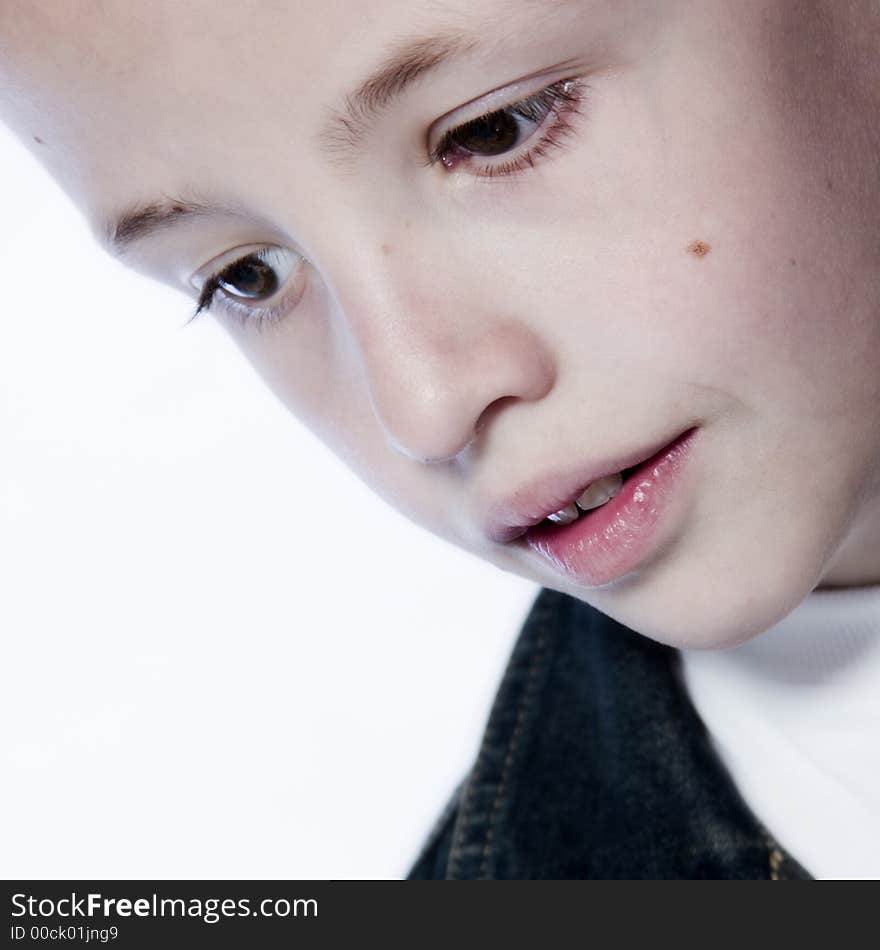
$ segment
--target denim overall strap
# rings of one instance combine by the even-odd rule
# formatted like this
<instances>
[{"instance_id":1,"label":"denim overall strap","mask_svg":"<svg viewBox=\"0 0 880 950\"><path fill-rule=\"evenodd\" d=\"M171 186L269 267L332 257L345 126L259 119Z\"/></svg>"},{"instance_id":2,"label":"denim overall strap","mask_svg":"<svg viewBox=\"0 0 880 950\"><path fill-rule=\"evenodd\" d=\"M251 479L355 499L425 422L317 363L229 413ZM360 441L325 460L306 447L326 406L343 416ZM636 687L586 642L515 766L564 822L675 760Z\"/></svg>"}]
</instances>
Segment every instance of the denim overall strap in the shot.
<instances>
[{"instance_id":1,"label":"denim overall strap","mask_svg":"<svg viewBox=\"0 0 880 950\"><path fill-rule=\"evenodd\" d=\"M682 684L678 651L638 634L586 604L558 592L541 591L515 644L497 693L477 758L441 815L408 875L409 879L810 879L810 875L780 846L749 809L711 747L707 733Z\"/></svg>"}]
</instances>

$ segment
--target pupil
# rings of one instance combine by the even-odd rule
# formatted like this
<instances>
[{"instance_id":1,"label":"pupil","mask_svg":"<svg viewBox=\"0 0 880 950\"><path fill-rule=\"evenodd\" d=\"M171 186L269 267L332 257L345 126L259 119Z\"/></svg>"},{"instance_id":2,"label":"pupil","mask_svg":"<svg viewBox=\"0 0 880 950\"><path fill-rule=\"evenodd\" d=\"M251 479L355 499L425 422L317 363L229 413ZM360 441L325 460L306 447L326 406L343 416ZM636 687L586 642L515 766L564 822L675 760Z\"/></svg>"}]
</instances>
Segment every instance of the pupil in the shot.
<instances>
[{"instance_id":1,"label":"pupil","mask_svg":"<svg viewBox=\"0 0 880 950\"><path fill-rule=\"evenodd\" d=\"M453 137L457 145L471 152L488 155L499 154L510 150L516 143L519 137L519 128L515 119L508 112L498 111L487 116L473 120L465 124Z\"/></svg>"},{"instance_id":2,"label":"pupil","mask_svg":"<svg viewBox=\"0 0 880 950\"><path fill-rule=\"evenodd\" d=\"M222 287L239 296L249 298L269 296L278 289L278 281L275 272L269 265L255 258L251 260L243 260L232 267L221 282Z\"/></svg>"}]
</instances>

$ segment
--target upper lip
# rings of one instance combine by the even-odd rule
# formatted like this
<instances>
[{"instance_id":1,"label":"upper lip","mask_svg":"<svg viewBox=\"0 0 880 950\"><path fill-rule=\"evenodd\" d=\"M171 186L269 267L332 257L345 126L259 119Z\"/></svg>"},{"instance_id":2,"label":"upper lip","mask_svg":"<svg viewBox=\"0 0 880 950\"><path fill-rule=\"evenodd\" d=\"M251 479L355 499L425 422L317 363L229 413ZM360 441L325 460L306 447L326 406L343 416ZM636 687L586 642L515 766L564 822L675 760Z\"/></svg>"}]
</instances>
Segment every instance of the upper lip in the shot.
<instances>
[{"instance_id":1,"label":"upper lip","mask_svg":"<svg viewBox=\"0 0 880 950\"><path fill-rule=\"evenodd\" d=\"M573 503L589 484L604 477L635 466L648 459L679 438L684 432L658 441L651 446L600 458L594 458L576 468L543 473L521 484L511 492L487 505L483 531L492 542L506 543L522 536L531 527L539 523L550 514L558 511Z\"/></svg>"}]
</instances>

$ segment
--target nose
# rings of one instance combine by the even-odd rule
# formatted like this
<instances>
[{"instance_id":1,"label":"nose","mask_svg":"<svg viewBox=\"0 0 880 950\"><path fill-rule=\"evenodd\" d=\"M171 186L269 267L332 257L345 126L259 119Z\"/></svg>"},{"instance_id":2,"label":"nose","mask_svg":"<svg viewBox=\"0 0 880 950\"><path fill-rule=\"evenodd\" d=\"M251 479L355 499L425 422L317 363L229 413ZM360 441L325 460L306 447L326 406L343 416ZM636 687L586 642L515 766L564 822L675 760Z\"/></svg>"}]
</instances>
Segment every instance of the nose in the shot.
<instances>
[{"instance_id":1,"label":"nose","mask_svg":"<svg viewBox=\"0 0 880 950\"><path fill-rule=\"evenodd\" d=\"M535 329L514 311L514 303L482 276L457 273L454 288L448 268L435 269L434 275L409 271L407 277L387 267L379 281L374 270L368 291L362 285L354 312L350 307L347 316L356 341L374 412L394 450L421 462L451 461L473 442L492 416L514 401L541 400L553 387L557 369L552 354ZM445 269L447 276L436 276Z\"/></svg>"}]
</instances>

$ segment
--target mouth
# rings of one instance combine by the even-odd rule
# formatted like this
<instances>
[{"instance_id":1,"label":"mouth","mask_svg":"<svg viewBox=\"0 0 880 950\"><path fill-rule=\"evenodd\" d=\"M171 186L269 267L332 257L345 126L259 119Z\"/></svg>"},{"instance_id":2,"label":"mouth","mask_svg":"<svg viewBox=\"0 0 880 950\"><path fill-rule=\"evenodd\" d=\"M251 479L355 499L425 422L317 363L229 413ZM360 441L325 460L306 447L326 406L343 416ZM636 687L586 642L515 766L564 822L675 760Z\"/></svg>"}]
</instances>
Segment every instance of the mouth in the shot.
<instances>
[{"instance_id":1,"label":"mouth","mask_svg":"<svg viewBox=\"0 0 880 950\"><path fill-rule=\"evenodd\" d=\"M593 512L606 506L628 486L633 479L643 477L663 458L678 445L686 440L695 431L691 428L643 460L618 472L601 478L590 483L564 507L553 512L549 512L537 523L529 526L524 533L551 531L585 519Z\"/></svg>"},{"instance_id":2,"label":"mouth","mask_svg":"<svg viewBox=\"0 0 880 950\"><path fill-rule=\"evenodd\" d=\"M507 499L491 508L486 524L485 536L497 543L508 543L536 530L553 531L584 520L613 500L642 470L677 444L690 438L698 429L694 426L672 437L668 437L642 449L624 453L580 467L574 471L541 477L518 489Z\"/></svg>"},{"instance_id":3,"label":"mouth","mask_svg":"<svg viewBox=\"0 0 880 950\"><path fill-rule=\"evenodd\" d=\"M571 524L584 517L591 511L601 507L615 497L634 474L638 472L644 462L624 469L619 472L596 480L584 487L574 499L561 509L548 514L539 522L537 527L551 528L555 526Z\"/></svg>"},{"instance_id":4,"label":"mouth","mask_svg":"<svg viewBox=\"0 0 880 950\"><path fill-rule=\"evenodd\" d=\"M674 510L680 511L688 496L683 490L684 476L690 468L687 464L698 428L694 427L686 431L640 463L630 466L587 486L581 495L573 495L566 505L547 514L535 523L521 531L519 545L536 553L555 571L587 587L605 586L634 571L659 544L663 526L671 524Z\"/></svg>"}]
</instances>

